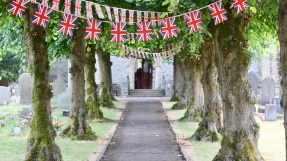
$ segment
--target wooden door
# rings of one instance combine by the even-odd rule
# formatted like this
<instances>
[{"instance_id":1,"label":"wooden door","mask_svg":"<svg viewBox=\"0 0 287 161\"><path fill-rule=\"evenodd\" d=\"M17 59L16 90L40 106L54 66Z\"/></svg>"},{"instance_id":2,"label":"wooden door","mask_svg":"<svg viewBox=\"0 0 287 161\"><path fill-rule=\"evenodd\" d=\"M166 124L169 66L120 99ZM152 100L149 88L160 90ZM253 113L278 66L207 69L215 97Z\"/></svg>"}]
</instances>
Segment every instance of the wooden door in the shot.
<instances>
[{"instance_id":1,"label":"wooden door","mask_svg":"<svg viewBox=\"0 0 287 161\"><path fill-rule=\"evenodd\" d=\"M147 61L143 61L142 64L143 71L142 72L142 87L140 88L145 89L149 89L149 65Z\"/></svg>"}]
</instances>

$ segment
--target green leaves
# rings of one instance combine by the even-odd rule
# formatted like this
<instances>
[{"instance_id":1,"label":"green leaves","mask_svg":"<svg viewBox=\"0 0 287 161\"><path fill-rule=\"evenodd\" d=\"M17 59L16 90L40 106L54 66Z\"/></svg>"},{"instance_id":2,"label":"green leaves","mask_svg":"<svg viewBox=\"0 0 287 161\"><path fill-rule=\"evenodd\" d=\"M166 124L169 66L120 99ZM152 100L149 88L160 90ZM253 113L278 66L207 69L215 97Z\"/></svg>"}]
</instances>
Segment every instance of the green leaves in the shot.
<instances>
[{"instance_id":1,"label":"green leaves","mask_svg":"<svg viewBox=\"0 0 287 161\"><path fill-rule=\"evenodd\" d=\"M162 4L162 6L164 6L170 3L170 0L165 0Z\"/></svg>"},{"instance_id":2,"label":"green leaves","mask_svg":"<svg viewBox=\"0 0 287 161\"><path fill-rule=\"evenodd\" d=\"M250 7L250 10L254 13L258 12L257 11L255 7Z\"/></svg>"}]
</instances>

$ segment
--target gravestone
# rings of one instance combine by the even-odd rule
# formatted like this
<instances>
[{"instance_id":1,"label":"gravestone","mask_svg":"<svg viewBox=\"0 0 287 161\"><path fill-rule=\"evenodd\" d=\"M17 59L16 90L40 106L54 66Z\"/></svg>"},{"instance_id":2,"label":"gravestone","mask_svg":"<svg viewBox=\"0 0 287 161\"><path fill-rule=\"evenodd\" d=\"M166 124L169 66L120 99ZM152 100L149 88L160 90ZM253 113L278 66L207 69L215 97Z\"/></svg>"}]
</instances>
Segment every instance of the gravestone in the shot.
<instances>
[{"instance_id":1,"label":"gravestone","mask_svg":"<svg viewBox=\"0 0 287 161\"><path fill-rule=\"evenodd\" d=\"M265 107L265 121L276 121L277 119L277 106L274 104L266 104Z\"/></svg>"},{"instance_id":2,"label":"gravestone","mask_svg":"<svg viewBox=\"0 0 287 161\"><path fill-rule=\"evenodd\" d=\"M9 80L6 78L2 78L0 81L0 86L3 86L8 87L9 85Z\"/></svg>"},{"instance_id":3,"label":"gravestone","mask_svg":"<svg viewBox=\"0 0 287 161\"><path fill-rule=\"evenodd\" d=\"M20 99L20 103L24 104L28 104L32 103L32 79L29 73L24 73L20 76L19 80L20 88L21 88Z\"/></svg>"},{"instance_id":4,"label":"gravestone","mask_svg":"<svg viewBox=\"0 0 287 161\"><path fill-rule=\"evenodd\" d=\"M272 97L273 99L275 96L275 83L273 79L274 78L268 77L266 77L262 82L262 96L261 103L264 104L269 104Z\"/></svg>"},{"instance_id":5,"label":"gravestone","mask_svg":"<svg viewBox=\"0 0 287 161\"><path fill-rule=\"evenodd\" d=\"M67 109L70 110L71 102L72 93L71 90L72 90L71 88L67 88L66 92L64 92L58 95L58 107L63 109Z\"/></svg>"},{"instance_id":6,"label":"gravestone","mask_svg":"<svg viewBox=\"0 0 287 161\"><path fill-rule=\"evenodd\" d=\"M10 87L0 86L0 104L4 104L4 102L8 102L6 103L10 102L10 98L11 94Z\"/></svg>"},{"instance_id":7,"label":"gravestone","mask_svg":"<svg viewBox=\"0 0 287 161\"><path fill-rule=\"evenodd\" d=\"M22 135L22 131L20 127L14 127L13 130L14 134L17 135Z\"/></svg>"},{"instance_id":8,"label":"gravestone","mask_svg":"<svg viewBox=\"0 0 287 161\"><path fill-rule=\"evenodd\" d=\"M258 96L258 87L259 81L257 76L256 73L255 73L252 71L248 73L248 80L256 96L257 94Z\"/></svg>"},{"instance_id":9,"label":"gravestone","mask_svg":"<svg viewBox=\"0 0 287 161\"><path fill-rule=\"evenodd\" d=\"M56 79L52 85L53 93L52 103L58 104L58 95L66 91L66 86L67 86L63 79L62 78L60 74L57 79Z\"/></svg>"},{"instance_id":10,"label":"gravestone","mask_svg":"<svg viewBox=\"0 0 287 161\"><path fill-rule=\"evenodd\" d=\"M283 114L284 113L283 109L280 104L281 98L272 98L270 103L272 104L276 104L277 108L277 113Z\"/></svg>"}]
</instances>

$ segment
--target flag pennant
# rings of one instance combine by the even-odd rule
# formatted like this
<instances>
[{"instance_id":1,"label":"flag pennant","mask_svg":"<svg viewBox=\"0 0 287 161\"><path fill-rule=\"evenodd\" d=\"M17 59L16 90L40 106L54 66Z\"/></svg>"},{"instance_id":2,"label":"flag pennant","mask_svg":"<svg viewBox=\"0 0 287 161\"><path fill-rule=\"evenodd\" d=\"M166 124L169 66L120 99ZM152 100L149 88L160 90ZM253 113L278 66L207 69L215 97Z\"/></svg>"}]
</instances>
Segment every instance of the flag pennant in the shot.
<instances>
[{"instance_id":1,"label":"flag pennant","mask_svg":"<svg viewBox=\"0 0 287 161\"><path fill-rule=\"evenodd\" d=\"M248 0L231 0L235 10L237 14L238 14L246 9L249 5L247 1Z\"/></svg>"},{"instance_id":2,"label":"flag pennant","mask_svg":"<svg viewBox=\"0 0 287 161\"><path fill-rule=\"evenodd\" d=\"M126 9L121 9L121 22L126 22Z\"/></svg>"},{"instance_id":3,"label":"flag pennant","mask_svg":"<svg viewBox=\"0 0 287 161\"><path fill-rule=\"evenodd\" d=\"M111 42L125 42L126 36L126 23L113 23L112 21L111 26L112 26L111 33Z\"/></svg>"},{"instance_id":4,"label":"flag pennant","mask_svg":"<svg viewBox=\"0 0 287 161\"><path fill-rule=\"evenodd\" d=\"M53 10L57 10L58 12L59 8L60 0L53 0L52 3L52 8Z\"/></svg>"},{"instance_id":5,"label":"flag pennant","mask_svg":"<svg viewBox=\"0 0 287 161\"><path fill-rule=\"evenodd\" d=\"M75 9L75 15L77 16L81 16L81 10L82 4L82 0L76 0Z\"/></svg>"},{"instance_id":6,"label":"flag pennant","mask_svg":"<svg viewBox=\"0 0 287 161\"><path fill-rule=\"evenodd\" d=\"M158 25L159 26L161 26L161 20L160 15L161 17L161 12L157 12Z\"/></svg>"},{"instance_id":7,"label":"flag pennant","mask_svg":"<svg viewBox=\"0 0 287 161\"><path fill-rule=\"evenodd\" d=\"M131 33L132 38L132 42L135 42L135 38L133 33Z\"/></svg>"},{"instance_id":8,"label":"flag pennant","mask_svg":"<svg viewBox=\"0 0 287 161\"><path fill-rule=\"evenodd\" d=\"M144 14L144 21L148 21L148 13L150 12L145 11Z\"/></svg>"},{"instance_id":9,"label":"flag pennant","mask_svg":"<svg viewBox=\"0 0 287 161\"><path fill-rule=\"evenodd\" d=\"M68 14L72 13L71 12L71 0L65 0L64 6L65 4L64 12Z\"/></svg>"},{"instance_id":10,"label":"flag pennant","mask_svg":"<svg viewBox=\"0 0 287 161\"><path fill-rule=\"evenodd\" d=\"M127 39L130 40L130 34L128 32L127 37Z\"/></svg>"},{"instance_id":11,"label":"flag pennant","mask_svg":"<svg viewBox=\"0 0 287 161\"><path fill-rule=\"evenodd\" d=\"M86 2L86 6L87 18L89 19L93 19L92 5L92 3L87 1Z\"/></svg>"},{"instance_id":12,"label":"flag pennant","mask_svg":"<svg viewBox=\"0 0 287 161\"><path fill-rule=\"evenodd\" d=\"M155 12L151 12L151 18L152 26L156 26L156 23Z\"/></svg>"},{"instance_id":13,"label":"flag pennant","mask_svg":"<svg viewBox=\"0 0 287 161\"><path fill-rule=\"evenodd\" d=\"M86 30L86 37L85 37L86 39L95 40L100 40L101 27L101 23L103 22L91 19L87 19Z\"/></svg>"},{"instance_id":14,"label":"flag pennant","mask_svg":"<svg viewBox=\"0 0 287 161\"><path fill-rule=\"evenodd\" d=\"M175 17L170 17L172 18L166 18L161 20L162 30L161 28L161 33L164 39L168 38L177 37L178 35L177 27L176 25L176 21Z\"/></svg>"},{"instance_id":15,"label":"flag pennant","mask_svg":"<svg viewBox=\"0 0 287 161\"><path fill-rule=\"evenodd\" d=\"M137 11L137 22L141 22L142 21L141 14L142 12L141 11Z\"/></svg>"},{"instance_id":16,"label":"flag pennant","mask_svg":"<svg viewBox=\"0 0 287 161\"><path fill-rule=\"evenodd\" d=\"M50 20L50 16L53 10L50 8L46 6L44 6L40 4L38 4L36 11L34 15L34 17L32 23L34 23L38 25L38 26L42 26L42 27L46 28L47 25L49 20Z\"/></svg>"},{"instance_id":17,"label":"flag pennant","mask_svg":"<svg viewBox=\"0 0 287 161\"><path fill-rule=\"evenodd\" d=\"M133 25L134 17L134 11L133 10L129 10L129 25Z\"/></svg>"},{"instance_id":18,"label":"flag pennant","mask_svg":"<svg viewBox=\"0 0 287 161\"><path fill-rule=\"evenodd\" d=\"M119 18L118 9L119 8L113 7L114 12L115 22L119 22Z\"/></svg>"},{"instance_id":19,"label":"flag pennant","mask_svg":"<svg viewBox=\"0 0 287 161\"><path fill-rule=\"evenodd\" d=\"M216 25L228 19L227 18L227 17L225 9L223 7L222 1L218 1L218 2L213 3L209 5L208 4L208 8L215 23L215 25Z\"/></svg>"},{"instance_id":20,"label":"flag pennant","mask_svg":"<svg viewBox=\"0 0 287 161\"><path fill-rule=\"evenodd\" d=\"M30 2L35 4L36 2L36 0L30 0Z\"/></svg>"},{"instance_id":21,"label":"flag pennant","mask_svg":"<svg viewBox=\"0 0 287 161\"><path fill-rule=\"evenodd\" d=\"M152 40L152 35L151 22L138 22L136 23L137 27L137 31L138 41L145 41Z\"/></svg>"},{"instance_id":22,"label":"flag pennant","mask_svg":"<svg viewBox=\"0 0 287 161\"><path fill-rule=\"evenodd\" d=\"M104 19L105 18L102 11L101 6L99 4L95 4L96 11L99 18Z\"/></svg>"},{"instance_id":23,"label":"flag pennant","mask_svg":"<svg viewBox=\"0 0 287 161\"><path fill-rule=\"evenodd\" d=\"M112 21L112 18L111 11L109 6L105 6L106 11L108 15L109 20Z\"/></svg>"},{"instance_id":24,"label":"flag pennant","mask_svg":"<svg viewBox=\"0 0 287 161\"><path fill-rule=\"evenodd\" d=\"M10 6L9 12L13 13L14 15L20 17L21 19L26 9L27 4L31 1L29 0L13 0Z\"/></svg>"},{"instance_id":25,"label":"flag pennant","mask_svg":"<svg viewBox=\"0 0 287 161\"><path fill-rule=\"evenodd\" d=\"M63 13L63 14L60 24L59 30L58 32L63 34L66 35L73 36L73 32L74 32L75 25L77 18L77 17L70 14Z\"/></svg>"},{"instance_id":26,"label":"flag pennant","mask_svg":"<svg viewBox=\"0 0 287 161\"><path fill-rule=\"evenodd\" d=\"M42 4L43 6L47 6L48 8L48 0L42 0Z\"/></svg>"},{"instance_id":27,"label":"flag pennant","mask_svg":"<svg viewBox=\"0 0 287 161\"><path fill-rule=\"evenodd\" d=\"M202 13L198 10L194 10L196 11L192 11L184 15L184 18L187 24L188 28L191 34L192 33L197 32L199 30L203 28L202 17Z\"/></svg>"}]
</instances>

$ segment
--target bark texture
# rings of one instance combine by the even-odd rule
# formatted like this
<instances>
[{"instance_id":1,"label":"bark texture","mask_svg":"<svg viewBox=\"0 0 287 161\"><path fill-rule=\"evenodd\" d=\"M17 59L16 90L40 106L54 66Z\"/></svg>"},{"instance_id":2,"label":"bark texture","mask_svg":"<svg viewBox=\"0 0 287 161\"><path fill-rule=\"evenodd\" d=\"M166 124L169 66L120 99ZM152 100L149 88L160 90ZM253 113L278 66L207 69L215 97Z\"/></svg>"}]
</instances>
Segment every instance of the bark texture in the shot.
<instances>
[{"instance_id":1,"label":"bark texture","mask_svg":"<svg viewBox=\"0 0 287 161\"><path fill-rule=\"evenodd\" d=\"M88 112L85 101L85 77L84 73L85 59L86 50L85 45L85 30L84 23L80 21L78 28L74 31L74 35L72 37L71 49L69 53L70 57L71 64L70 71L72 78L72 97L70 113L70 124L67 128L62 131L62 136L66 137L66 136L72 139L83 140L95 140L96 136L95 134L88 125L86 117Z\"/></svg>"},{"instance_id":2,"label":"bark texture","mask_svg":"<svg viewBox=\"0 0 287 161\"><path fill-rule=\"evenodd\" d=\"M30 3L25 13L24 18L24 39L27 46L27 54L30 67L30 72L33 76L34 81L33 88L32 97L34 108L34 114L33 119L31 123L31 130L27 142L27 144L25 160L33 160L38 161L38 160L61 161L62 159L61 152L58 146L54 140L57 134L52 125L51 110L50 102L52 95L50 86L49 79L48 79L50 66L49 65L47 49L47 44L45 41L45 36L46 34L44 28L36 25L32 23L33 16L37 5Z\"/></svg>"},{"instance_id":3,"label":"bark texture","mask_svg":"<svg viewBox=\"0 0 287 161\"><path fill-rule=\"evenodd\" d=\"M112 62L110 61L110 57L109 53L105 52L101 49L97 49L97 54L99 63L100 75L101 82L100 93L100 101L102 106L108 108L115 108L115 106L113 102L114 99L112 87L112 79L111 68Z\"/></svg>"},{"instance_id":4,"label":"bark texture","mask_svg":"<svg viewBox=\"0 0 287 161\"><path fill-rule=\"evenodd\" d=\"M222 129L223 123L223 109L222 105L219 85L217 80L218 78L218 72L214 62L215 56L215 49L214 42L212 38L206 35L205 40L201 48L201 55L203 74L201 80L204 92L204 107L203 118L199 125L199 126L195 133L191 138L195 140L208 141L216 141L221 139L221 135L217 132Z\"/></svg>"},{"instance_id":5,"label":"bark texture","mask_svg":"<svg viewBox=\"0 0 287 161\"><path fill-rule=\"evenodd\" d=\"M184 62L180 64L180 68L182 75L184 78L185 85L183 89L185 92L186 100L187 110L181 120L183 120L187 119L187 121L199 121L201 120L202 106L201 94L202 86L200 81L201 75L202 77L201 61L196 58L192 56L189 56L184 59Z\"/></svg>"},{"instance_id":6,"label":"bark texture","mask_svg":"<svg viewBox=\"0 0 287 161\"><path fill-rule=\"evenodd\" d=\"M226 8L228 20L212 28L215 29L212 31L215 44L216 60L216 64L218 71L224 110L224 128L222 132L223 138L221 144L221 148L214 159L215 161L230 160L255 161L263 160L258 149L259 127L258 123L255 121L253 108L257 100L255 95L248 81L248 71L251 61L251 57L247 52L248 45L245 36L245 32L252 17L245 12L241 13L235 17L230 8L230 3L227 3L224 8Z\"/></svg>"},{"instance_id":7,"label":"bark texture","mask_svg":"<svg viewBox=\"0 0 287 161\"><path fill-rule=\"evenodd\" d=\"M279 28L278 33L280 44L280 61L282 69L282 74L281 85L283 90L281 102L281 107L283 107L284 111L284 117L285 137L285 152L286 157L285 160L287 160L287 63L286 65L287 59L287 0L280 0L279 7L278 16L279 24Z\"/></svg>"},{"instance_id":8,"label":"bark texture","mask_svg":"<svg viewBox=\"0 0 287 161\"><path fill-rule=\"evenodd\" d=\"M86 69L85 67L86 75L86 99L87 97L86 102L88 110L88 118L91 119L99 118L103 118L103 113L100 108L100 104L97 92L97 85L95 81L95 77L96 69L95 65L96 63L95 53L96 51L95 44L89 44L88 47L90 48L90 52L87 52L86 57Z\"/></svg>"},{"instance_id":9,"label":"bark texture","mask_svg":"<svg viewBox=\"0 0 287 161\"><path fill-rule=\"evenodd\" d=\"M179 94L180 82L181 84L180 79L181 75L180 77L179 63L180 63L179 59L177 55L175 55L174 58L174 63L173 61L174 68L173 75L174 73L173 80L174 80L173 89L174 92L170 100L171 101L179 101L179 96L178 96Z\"/></svg>"}]
</instances>

